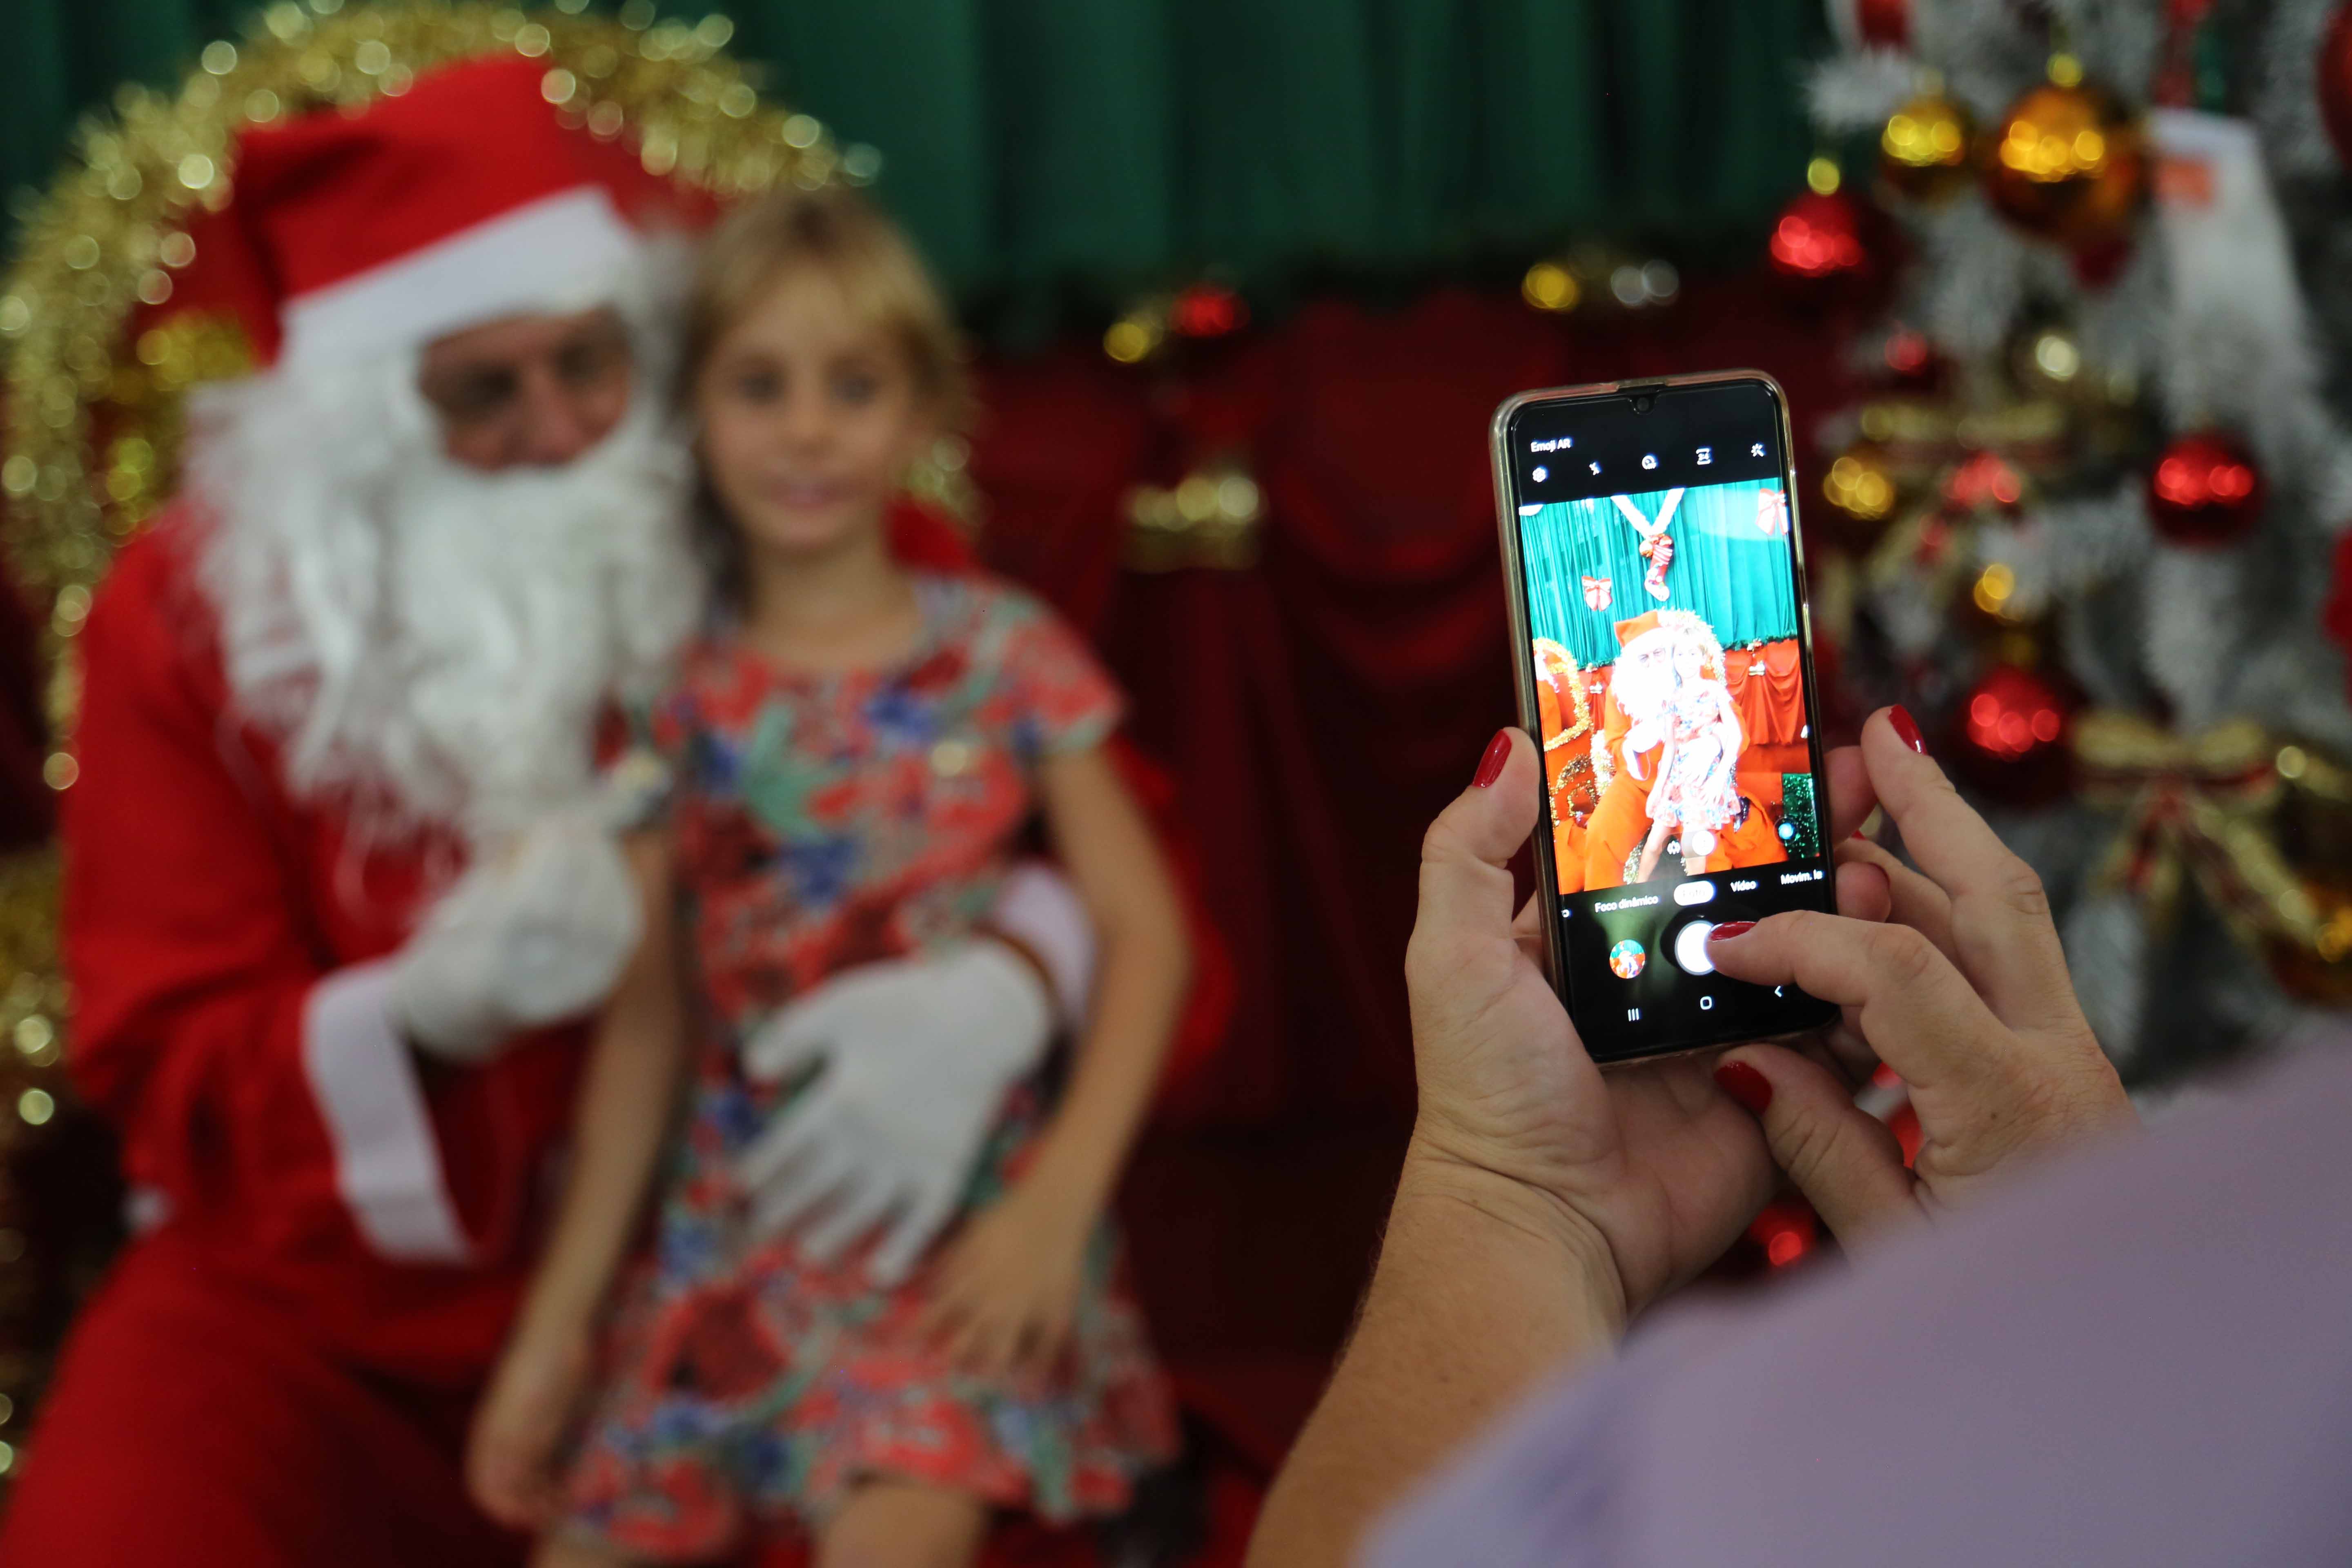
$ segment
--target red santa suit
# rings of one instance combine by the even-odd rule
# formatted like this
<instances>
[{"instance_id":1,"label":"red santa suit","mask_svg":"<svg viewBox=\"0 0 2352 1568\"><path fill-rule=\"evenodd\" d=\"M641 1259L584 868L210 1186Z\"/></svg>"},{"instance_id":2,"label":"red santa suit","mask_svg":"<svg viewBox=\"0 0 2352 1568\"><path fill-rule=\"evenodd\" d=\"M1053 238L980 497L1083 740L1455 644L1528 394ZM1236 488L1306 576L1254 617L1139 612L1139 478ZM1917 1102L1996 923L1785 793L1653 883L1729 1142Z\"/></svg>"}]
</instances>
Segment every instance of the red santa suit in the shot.
<instances>
[{"instance_id":1,"label":"red santa suit","mask_svg":"<svg viewBox=\"0 0 2352 1568\"><path fill-rule=\"evenodd\" d=\"M186 520L170 518L121 552L84 630L79 783L64 795L65 954L76 998L73 1071L79 1088L118 1125L136 1214L148 1224L79 1321L55 1382L0 1551L9 1561L289 1563L508 1562L515 1550L467 1503L453 1460L474 1387L497 1351L529 1264L531 1211L570 1109L579 1042L568 1029L518 1043L480 1068L426 1068L387 1022L385 960L414 927L429 859L449 844L360 847L339 814L291 799L271 740L234 718L207 609L189 577Z\"/></svg>"},{"instance_id":2,"label":"red santa suit","mask_svg":"<svg viewBox=\"0 0 2352 1568\"><path fill-rule=\"evenodd\" d=\"M287 746L236 700L217 605L198 581L206 520L183 503L119 553L78 641L83 674L76 784L64 795L64 952L76 998L70 1068L82 1092L119 1128L139 1232L76 1326L44 1405L0 1541L6 1563L237 1564L239 1568L513 1563L524 1543L488 1524L465 1497L458 1468L467 1419L524 1281L572 1106L579 1026L527 1033L479 1067L423 1058L392 1020L400 954L466 858L456 833L426 827L388 838L291 784ZM567 131L560 153L532 61L451 67L354 120L334 115L247 137L241 171L270 169L273 134L314 140L281 208L333 208L338 166L372 208L466 182L423 179L436 161L497 146L495 169L397 268L369 266L373 216L331 224L330 258L308 277L278 255L288 352L331 352L339 334L375 332L406 310L417 340L531 306L526 268L502 263L493 240L512 214L543 256L546 216L584 192L618 211L635 163ZM935 521L910 510L894 520L902 554L935 564L964 556ZM1067 945L1034 925L1018 931L1068 982ZM576 245L559 247L567 289L586 285Z\"/></svg>"}]
</instances>

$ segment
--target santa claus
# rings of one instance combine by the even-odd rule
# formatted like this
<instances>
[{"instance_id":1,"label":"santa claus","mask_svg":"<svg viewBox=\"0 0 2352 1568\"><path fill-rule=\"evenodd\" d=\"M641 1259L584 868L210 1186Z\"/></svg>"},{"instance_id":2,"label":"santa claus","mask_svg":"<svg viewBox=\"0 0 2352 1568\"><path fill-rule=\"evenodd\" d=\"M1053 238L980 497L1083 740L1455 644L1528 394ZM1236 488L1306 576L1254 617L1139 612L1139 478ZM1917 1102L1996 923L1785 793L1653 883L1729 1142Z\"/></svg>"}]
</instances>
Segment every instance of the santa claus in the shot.
<instances>
[{"instance_id":1,"label":"santa claus","mask_svg":"<svg viewBox=\"0 0 2352 1568\"><path fill-rule=\"evenodd\" d=\"M615 838L650 780L599 765L598 730L652 681L701 611L701 573L687 544L692 470L668 410L662 226L690 216L625 153L559 124L529 60L448 66L359 114L320 113L242 139L229 226L275 289L273 363L193 408L185 493L117 558L82 634L78 782L64 798L65 952L75 992L75 1079L119 1128L139 1233L76 1327L37 1426L0 1546L8 1562L273 1565L505 1563L519 1552L466 1501L457 1460L469 1405L505 1331L572 1103L578 1031L639 934ZM847 995L816 994L837 1046L878 1061L877 1092L923 1080L927 1061L985 1036L1010 1080L1083 995L1088 939L1068 891L1042 871L1022 879L996 916L1008 939L862 972ZM933 1152L880 1146L891 1122L844 1103L842 1137L898 1182Z\"/></svg>"}]
</instances>

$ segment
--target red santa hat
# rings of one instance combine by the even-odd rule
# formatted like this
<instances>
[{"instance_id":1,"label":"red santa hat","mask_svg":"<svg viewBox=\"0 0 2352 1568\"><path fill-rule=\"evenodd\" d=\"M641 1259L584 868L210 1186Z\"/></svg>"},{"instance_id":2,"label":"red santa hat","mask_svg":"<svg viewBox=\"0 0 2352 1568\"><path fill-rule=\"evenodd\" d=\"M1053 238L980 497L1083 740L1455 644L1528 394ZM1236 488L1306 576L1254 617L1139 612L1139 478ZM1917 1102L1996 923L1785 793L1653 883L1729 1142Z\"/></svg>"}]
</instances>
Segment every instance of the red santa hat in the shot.
<instances>
[{"instance_id":1,"label":"red santa hat","mask_svg":"<svg viewBox=\"0 0 2352 1568\"><path fill-rule=\"evenodd\" d=\"M513 314L583 310L616 298L643 256L644 228L660 208L677 214L679 195L621 148L564 125L541 92L542 68L524 58L465 62L421 77L405 94L380 99L355 117L328 111L247 132L236 147L231 219L274 300L279 364L334 363L410 345Z\"/></svg>"},{"instance_id":2,"label":"red santa hat","mask_svg":"<svg viewBox=\"0 0 2352 1568\"><path fill-rule=\"evenodd\" d=\"M1661 623L1659 611L1654 609L1633 617L1620 620L1614 623L1614 633L1621 648L1631 643L1634 638L1656 628Z\"/></svg>"}]
</instances>

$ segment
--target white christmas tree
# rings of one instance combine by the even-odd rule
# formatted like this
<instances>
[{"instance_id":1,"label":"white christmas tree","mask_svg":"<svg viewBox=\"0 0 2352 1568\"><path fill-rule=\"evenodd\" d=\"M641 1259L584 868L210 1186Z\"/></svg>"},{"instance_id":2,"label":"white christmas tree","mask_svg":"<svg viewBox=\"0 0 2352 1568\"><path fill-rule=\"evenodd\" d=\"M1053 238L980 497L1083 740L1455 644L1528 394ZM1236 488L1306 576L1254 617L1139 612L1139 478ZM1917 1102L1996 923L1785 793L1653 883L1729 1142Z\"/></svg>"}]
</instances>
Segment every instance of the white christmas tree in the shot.
<instances>
[{"instance_id":1,"label":"white christmas tree","mask_svg":"<svg viewBox=\"0 0 2352 1568\"><path fill-rule=\"evenodd\" d=\"M2293 229L2305 261L2352 261L2336 152L2321 129L2311 63L2329 5L2186 5L2156 0L1913 0L1842 17L1845 46L1809 83L1815 124L1846 156L1848 196L1865 184L1897 219L1910 253L1883 321L1859 334L1854 351L1870 368L1941 366L1937 381L1877 398L1824 433L1851 450L1828 487L1856 515L1887 523L1860 576L1853 662L1859 685L1943 719L2009 837L2043 873L2095 1028L2127 1073L2159 1080L2243 1043L2280 1037L2312 1001L2335 998L2352 939L2352 884L2306 825L2340 812L2352 734L2342 655L2320 628L2336 530L2352 512L2352 451L2326 396L2334 354L2297 279ZM2078 788L2030 805L2003 783L2045 777L2071 746ZM2335 289L2352 327L2352 265Z\"/></svg>"}]
</instances>

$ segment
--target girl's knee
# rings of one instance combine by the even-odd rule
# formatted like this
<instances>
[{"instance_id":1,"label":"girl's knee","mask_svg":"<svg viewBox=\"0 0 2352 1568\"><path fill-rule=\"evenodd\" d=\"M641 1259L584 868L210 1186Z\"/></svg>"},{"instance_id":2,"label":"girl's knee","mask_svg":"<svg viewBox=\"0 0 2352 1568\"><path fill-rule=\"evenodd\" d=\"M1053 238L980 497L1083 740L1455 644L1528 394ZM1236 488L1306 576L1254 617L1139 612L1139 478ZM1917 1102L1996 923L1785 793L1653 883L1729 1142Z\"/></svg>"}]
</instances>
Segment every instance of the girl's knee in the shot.
<instances>
[{"instance_id":1,"label":"girl's knee","mask_svg":"<svg viewBox=\"0 0 2352 1568\"><path fill-rule=\"evenodd\" d=\"M991 1513L983 1500L970 1494L907 1482L877 1481L862 1485L820 1534L817 1568L966 1568L977 1559Z\"/></svg>"},{"instance_id":2,"label":"girl's knee","mask_svg":"<svg viewBox=\"0 0 2352 1568\"><path fill-rule=\"evenodd\" d=\"M631 1568L635 1561L624 1553L602 1544L558 1533L551 1533L541 1538L530 1559L530 1568Z\"/></svg>"}]
</instances>

